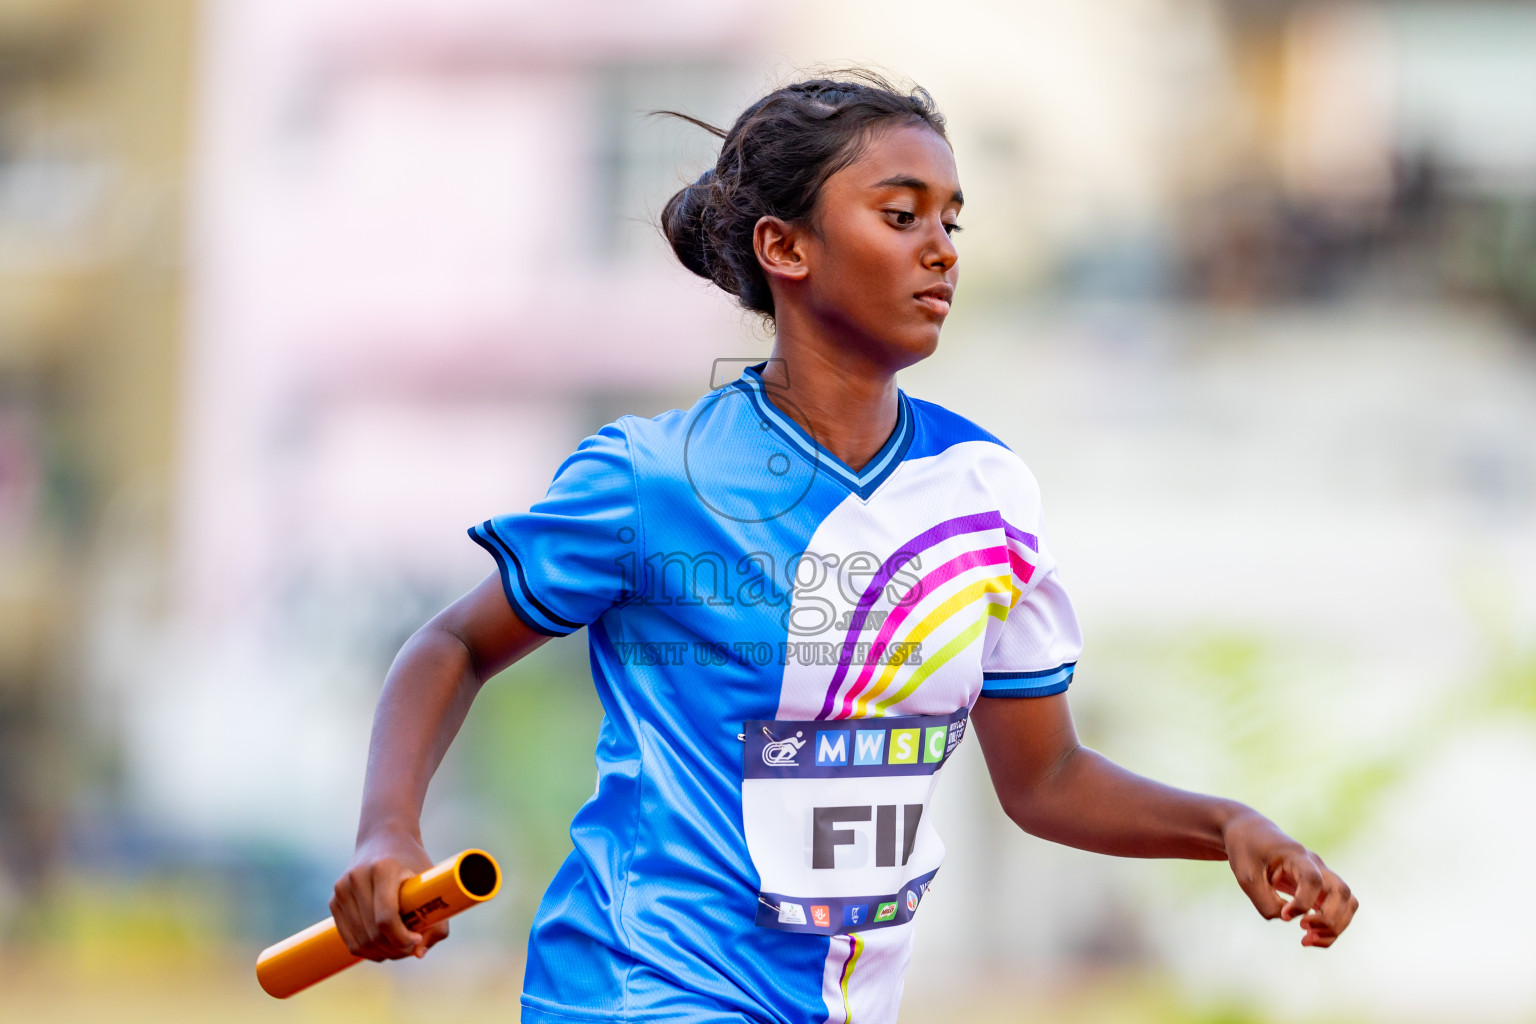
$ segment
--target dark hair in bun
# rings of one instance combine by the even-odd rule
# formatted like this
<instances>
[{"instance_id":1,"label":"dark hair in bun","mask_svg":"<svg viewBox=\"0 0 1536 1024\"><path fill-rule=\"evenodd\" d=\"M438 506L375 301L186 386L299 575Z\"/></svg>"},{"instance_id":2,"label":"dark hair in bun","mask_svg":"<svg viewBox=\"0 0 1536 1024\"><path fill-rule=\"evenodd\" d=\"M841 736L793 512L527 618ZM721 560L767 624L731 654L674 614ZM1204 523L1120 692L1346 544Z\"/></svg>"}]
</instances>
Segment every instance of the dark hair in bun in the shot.
<instances>
[{"instance_id":1,"label":"dark hair in bun","mask_svg":"<svg viewBox=\"0 0 1536 1024\"><path fill-rule=\"evenodd\" d=\"M717 165L669 199L661 214L661 229L684 267L736 297L744 309L773 317L773 298L752 246L755 224L765 214L798 223L811 215L823 184L830 176L854 161L876 128L889 124L924 124L945 138L945 122L928 93L919 86L903 92L875 73L857 69L786 85L748 107L727 131L676 111L655 111L684 119L723 139Z\"/></svg>"}]
</instances>

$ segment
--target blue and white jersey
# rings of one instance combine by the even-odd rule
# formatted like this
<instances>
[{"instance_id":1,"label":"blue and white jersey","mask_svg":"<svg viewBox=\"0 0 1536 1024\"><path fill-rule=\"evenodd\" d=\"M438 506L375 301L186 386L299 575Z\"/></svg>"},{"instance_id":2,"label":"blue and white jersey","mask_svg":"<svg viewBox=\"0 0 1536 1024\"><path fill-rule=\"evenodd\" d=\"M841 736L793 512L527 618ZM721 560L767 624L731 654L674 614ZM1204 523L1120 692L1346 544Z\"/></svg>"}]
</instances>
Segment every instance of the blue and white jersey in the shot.
<instances>
[{"instance_id":1,"label":"blue and white jersey","mask_svg":"<svg viewBox=\"0 0 1536 1024\"><path fill-rule=\"evenodd\" d=\"M1040 531L1040 500L1034 476L1006 445L959 415L900 393L898 424L883 449L858 472L841 463L786 415L790 395L764 384L758 365L683 411L620 419L583 441L530 512L489 519L470 534L494 555L512 608L531 628L556 636L588 626L593 676L605 711L597 747L598 785L571 825L574 847L541 902L532 930L523 998L523 1022L628 1021L876 1024L895 1020L917 912L945 852L927 811L941 769L965 735L968 711L979 696L1032 697L1065 691L1081 648L1077 622Z\"/></svg>"}]
</instances>

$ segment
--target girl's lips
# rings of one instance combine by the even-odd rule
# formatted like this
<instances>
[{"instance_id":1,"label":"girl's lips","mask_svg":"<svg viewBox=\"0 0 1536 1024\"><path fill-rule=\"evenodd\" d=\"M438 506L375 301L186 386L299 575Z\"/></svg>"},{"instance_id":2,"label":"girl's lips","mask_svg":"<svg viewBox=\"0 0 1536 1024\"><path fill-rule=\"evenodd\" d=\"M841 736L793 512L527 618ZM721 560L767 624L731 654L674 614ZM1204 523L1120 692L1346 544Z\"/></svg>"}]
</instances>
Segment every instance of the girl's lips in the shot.
<instances>
[{"instance_id":1,"label":"girl's lips","mask_svg":"<svg viewBox=\"0 0 1536 1024\"><path fill-rule=\"evenodd\" d=\"M926 308L938 316L945 316L949 312L951 303L947 300L932 294L919 294L914 298Z\"/></svg>"}]
</instances>

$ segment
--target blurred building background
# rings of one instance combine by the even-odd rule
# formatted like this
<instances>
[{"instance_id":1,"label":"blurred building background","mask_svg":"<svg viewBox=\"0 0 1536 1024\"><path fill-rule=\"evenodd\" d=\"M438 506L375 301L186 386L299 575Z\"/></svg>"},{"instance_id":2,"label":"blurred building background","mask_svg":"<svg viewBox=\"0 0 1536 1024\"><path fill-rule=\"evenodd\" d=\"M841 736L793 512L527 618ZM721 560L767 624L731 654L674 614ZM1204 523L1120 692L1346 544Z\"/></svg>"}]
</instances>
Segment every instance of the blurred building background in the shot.
<instances>
[{"instance_id":1,"label":"blurred building background","mask_svg":"<svg viewBox=\"0 0 1536 1024\"><path fill-rule=\"evenodd\" d=\"M536 4L515 0L2 0L0 10L0 1000L5 1020L394 1019L514 1014L527 917L567 847L567 819L588 793L597 716L581 637L550 645L488 687L431 792L424 831L433 853L484 844L509 870L503 898L455 922L455 942L421 964L362 968L288 1005L267 1001L249 975L256 949L323 915L331 881L350 855L372 704L392 654L417 625L491 569L464 527L535 500L578 439L619 414L682 407L711 385L711 360L766 353L763 329L676 265L652 222L667 197L715 159L709 135L645 111L671 107L723 124L766 90L811 68L866 63L929 87L948 117L967 200L961 293L938 357L903 377L903 387L976 418L1023 453L1043 483L1053 537L1089 636L1073 699L1085 739L1138 771L1253 802L1322 851L1362 894L1363 916L1334 951L1300 951L1294 931L1258 920L1220 866L1121 862L1047 846L1016 833L996 809L973 749L951 771L940 806L951 856L920 932L903 1020L1250 1021L1536 1020L1530 793L1536 782L1536 4L1528 0L959 2Z\"/></svg>"}]
</instances>

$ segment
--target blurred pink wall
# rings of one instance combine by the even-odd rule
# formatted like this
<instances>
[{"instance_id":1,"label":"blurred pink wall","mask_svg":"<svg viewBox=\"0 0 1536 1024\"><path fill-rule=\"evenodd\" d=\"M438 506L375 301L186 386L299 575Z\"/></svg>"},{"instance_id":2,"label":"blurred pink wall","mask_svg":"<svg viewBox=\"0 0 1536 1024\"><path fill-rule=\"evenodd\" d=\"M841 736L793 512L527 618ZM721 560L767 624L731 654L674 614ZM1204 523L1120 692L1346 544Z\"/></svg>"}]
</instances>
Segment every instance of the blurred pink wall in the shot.
<instances>
[{"instance_id":1,"label":"blurred pink wall","mask_svg":"<svg viewBox=\"0 0 1536 1024\"><path fill-rule=\"evenodd\" d=\"M761 5L676 2L664 4L427 2L386 4L290 2L209 4L204 27L193 249L195 253L180 540L184 598L200 622L229 622L271 598L293 571L320 566L357 570L391 561L425 570L486 568L461 531L470 523L535 499L582 431L570 404L584 395L706 388L712 356L737 353L742 322L723 301L673 264L658 237L647 251L614 251L602 196L625 171L613 134L634 131L604 114L613 77L635 68L697 66L708 90L728 87L724 66L753 46ZM710 100L684 88L672 102Z\"/></svg>"}]
</instances>

